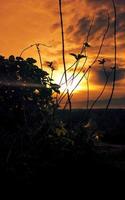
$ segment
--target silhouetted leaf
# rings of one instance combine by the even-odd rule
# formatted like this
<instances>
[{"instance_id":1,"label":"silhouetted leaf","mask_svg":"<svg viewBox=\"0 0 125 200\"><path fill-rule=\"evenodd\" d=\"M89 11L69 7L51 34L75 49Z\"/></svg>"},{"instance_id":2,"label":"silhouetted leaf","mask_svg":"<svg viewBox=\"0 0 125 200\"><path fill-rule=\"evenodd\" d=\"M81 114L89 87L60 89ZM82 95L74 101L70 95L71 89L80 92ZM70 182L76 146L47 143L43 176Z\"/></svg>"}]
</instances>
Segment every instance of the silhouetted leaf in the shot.
<instances>
[{"instance_id":1,"label":"silhouetted leaf","mask_svg":"<svg viewBox=\"0 0 125 200\"><path fill-rule=\"evenodd\" d=\"M10 62L14 62L15 60L15 58L12 54L10 57L9 55L9 60Z\"/></svg>"},{"instance_id":2,"label":"silhouetted leaf","mask_svg":"<svg viewBox=\"0 0 125 200\"><path fill-rule=\"evenodd\" d=\"M3 61L4 60L4 56L0 55L0 61Z\"/></svg>"},{"instance_id":3,"label":"silhouetted leaf","mask_svg":"<svg viewBox=\"0 0 125 200\"><path fill-rule=\"evenodd\" d=\"M37 62L35 59L31 58L27 58L26 60L29 64L33 64Z\"/></svg>"},{"instance_id":4,"label":"silhouetted leaf","mask_svg":"<svg viewBox=\"0 0 125 200\"><path fill-rule=\"evenodd\" d=\"M52 84L50 84L52 88L56 88L59 89L60 87L60 85L51 83Z\"/></svg>"},{"instance_id":5,"label":"silhouetted leaf","mask_svg":"<svg viewBox=\"0 0 125 200\"><path fill-rule=\"evenodd\" d=\"M53 89L56 93L60 94L60 90L56 88L53 88Z\"/></svg>"},{"instance_id":6,"label":"silhouetted leaf","mask_svg":"<svg viewBox=\"0 0 125 200\"><path fill-rule=\"evenodd\" d=\"M116 69L115 65L114 67L111 67L112 70Z\"/></svg>"},{"instance_id":7,"label":"silhouetted leaf","mask_svg":"<svg viewBox=\"0 0 125 200\"><path fill-rule=\"evenodd\" d=\"M16 57L16 60L18 61L22 61L25 60L21 57Z\"/></svg>"},{"instance_id":8,"label":"silhouetted leaf","mask_svg":"<svg viewBox=\"0 0 125 200\"><path fill-rule=\"evenodd\" d=\"M86 48L92 47L87 43L89 42L85 42L84 45Z\"/></svg>"},{"instance_id":9,"label":"silhouetted leaf","mask_svg":"<svg viewBox=\"0 0 125 200\"><path fill-rule=\"evenodd\" d=\"M73 58L74 56L77 61L83 58L86 58L86 56L81 54L78 54L70 53L71 56L72 54Z\"/></svg>"},{"instance_id":10,"label":"silhouetted leaf","mask_svg":"<svg viewBox=\"0 0 125 200\"><path fill-rule=\"evenodd\" d=\"M104 58L100 60L98 60L99 64L103 65L106 61Z\"/></svg>"}]
</instances>

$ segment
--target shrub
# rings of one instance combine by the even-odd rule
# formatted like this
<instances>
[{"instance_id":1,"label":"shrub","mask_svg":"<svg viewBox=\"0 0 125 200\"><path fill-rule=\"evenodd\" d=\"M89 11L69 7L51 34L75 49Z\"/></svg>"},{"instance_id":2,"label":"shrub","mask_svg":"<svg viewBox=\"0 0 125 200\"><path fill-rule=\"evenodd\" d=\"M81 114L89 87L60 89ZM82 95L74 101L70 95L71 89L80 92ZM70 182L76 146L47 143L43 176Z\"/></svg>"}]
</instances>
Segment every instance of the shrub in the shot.
<instances>
[{"instance_id":1,"label":"shrub","mask_svg":"<svg viewBox=\"0 0 125 200\"><path fill-rule=\"evenodd\" d=\"M0 112L1 113L0 118L1 124L8 122L12 125L14 122L14 126L21 124L28 123L28 125L33 126L33 121L37 119L37 121L42 120L42 121L49 116L51 117L55 106L55 102L53 96L53 92L59 93L59 85L55 84L46 71L40 69L36 64L36 60L32 58L23 59L22 57L15 57L12 55L7 59L0 55Z\"/></svg>"}]
</instances>

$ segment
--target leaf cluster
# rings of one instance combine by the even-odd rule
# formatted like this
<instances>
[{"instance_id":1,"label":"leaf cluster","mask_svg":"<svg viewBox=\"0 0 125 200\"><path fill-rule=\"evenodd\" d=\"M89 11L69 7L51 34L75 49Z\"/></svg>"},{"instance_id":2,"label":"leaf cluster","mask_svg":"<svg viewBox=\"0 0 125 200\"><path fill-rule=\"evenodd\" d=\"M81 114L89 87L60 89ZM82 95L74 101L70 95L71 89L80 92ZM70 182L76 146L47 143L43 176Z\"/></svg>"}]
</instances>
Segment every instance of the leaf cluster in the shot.
<instances>
[{"instance_id":1,"label":"leaf cluster","mask_svg":"<svg viewBox=\"0 0 125 200\"><path fill-rule=\"evenodd\" d=\"M36 64L36 60L32 58L23 59L22 57L14 57L12 54L7 60L4 56L0 56L0 110L2 114L2 116L4 115L11 118L13 115L15 119L19 118L16 116L20 116L24 120L26 120L25 117L28 118L32 115L32 113L38 114L37 112L41 113L44 117L45 114L51 114L53 109L54 104L55 104L53 96L53 93L59 93L59 85L55 84L51 78L50 78L48 73L45 71L39 68Z\"/></svg>"}]
</instances>

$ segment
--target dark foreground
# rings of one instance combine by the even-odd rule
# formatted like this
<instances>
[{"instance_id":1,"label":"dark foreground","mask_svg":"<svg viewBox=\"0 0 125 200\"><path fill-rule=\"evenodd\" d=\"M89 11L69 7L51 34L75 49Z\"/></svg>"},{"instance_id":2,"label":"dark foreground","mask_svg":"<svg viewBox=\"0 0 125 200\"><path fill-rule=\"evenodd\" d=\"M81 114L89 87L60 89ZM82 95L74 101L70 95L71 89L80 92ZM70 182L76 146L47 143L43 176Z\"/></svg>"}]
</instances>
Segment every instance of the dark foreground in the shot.
<instances>
[{"instance_id":1,"label":"dark foreground","mask_svg":"<svg viewBox=\"0 0 125 200\"><path fill-rule=\"evenodd\" d=\"M65 186L70 182L75 184L81 181L85 183L88 179L92 184L95 179L100 180L107 180L111 177L125 177L125 125L124 121L125 117L125 110L112 110L104 116L103 114L104 110L93 110L90 117L95 120L99 130L105 132L103 137L100 142L90 138L86 139L87 132L85 128L82 127L82 120L86 121L87 119L83 119L83 110L75 110L72 114L72 131L69 127L69 133L52 135L51 131L47 136L45 132L46 128L41 129L34 135L30 132L30 134L26 134L29 130L24 127L17 129L12 127L10 132L9 122L5 128L6 129L1 128L0 141L0 171L1 181L3 185L21 184L25 184L29 185L38 183L46 185L53 185L53 181L56 181L57 186L60 181L65 181ZM57 118L67 122L68 120L67 116L67 111L64 112L60 111L57 114Z\"/></svg>"}]
</instances>

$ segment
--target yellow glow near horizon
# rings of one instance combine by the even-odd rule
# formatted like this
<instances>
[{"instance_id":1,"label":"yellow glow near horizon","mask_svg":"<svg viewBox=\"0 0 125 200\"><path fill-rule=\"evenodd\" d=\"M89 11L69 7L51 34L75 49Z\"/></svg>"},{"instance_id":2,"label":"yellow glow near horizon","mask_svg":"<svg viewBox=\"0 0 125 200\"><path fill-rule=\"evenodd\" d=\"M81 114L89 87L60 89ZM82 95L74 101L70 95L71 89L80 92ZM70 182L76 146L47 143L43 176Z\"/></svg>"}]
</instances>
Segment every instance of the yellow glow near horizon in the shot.
<instances>
[{"instance_id":1,"label":"yellow glow near horizon","mask_svg":"<svg viewBox=\"0 0 125 200\"><path fill-rule=\"evenodd\" d=\"M81 91L86 91L88 90L87 86L87 82L85 76L83 79L73 92L73 93L79 93ZM79 81L82 75L82 72L79 77L78 75L74 80L72 84L71 85L71 80L68 84L68 88L69 92L72 92L72 91L75 87ZM54 76L54 81L57 83L59 83L59 79L60 80L63 73L59 71L57 76ZM92 91L97 90L97 87L94 85L90 83L89 86L89 90ZM66 89L66 84L62 84L61 88L60 89L61 93L62 92ZM73 74L71 73L72 72L68 73L68 77L69 77ZM61 83L64 83L65 82L63 78L63 82Z\"/></svg>"},{"instance_id":2,"label":"yellow glow near horizon","mask_svg":"<svg viewBox=\"0 0 125 200\"><path fill-rule=\"evenodd\" d=\"M72 79L69 80L71 81L68 81L68 88L69 92L73 92L72 91L75 87L79 81L81 77L82 74L81 74L75 78L72 84ZM85 77L81 82L76 88L74 91L76 93L83 90L86 90L86 82ZM63 71L61 70L57 70L57 71L54 76L53 78L55 83L59 84L60 81L63 74ZM65 76L62 81L62 84L60 90L62 92L66 89L65 78ZM67 79L69 79L72 75L73 72L68 72L67 75ZM76 73L77 75L77 72Z\"/></svg>"}]
</instances>

